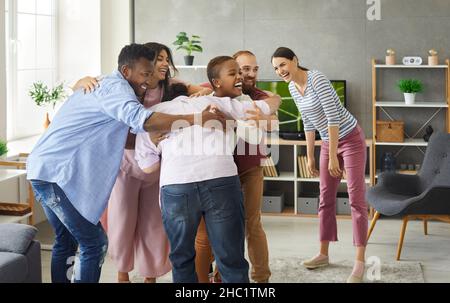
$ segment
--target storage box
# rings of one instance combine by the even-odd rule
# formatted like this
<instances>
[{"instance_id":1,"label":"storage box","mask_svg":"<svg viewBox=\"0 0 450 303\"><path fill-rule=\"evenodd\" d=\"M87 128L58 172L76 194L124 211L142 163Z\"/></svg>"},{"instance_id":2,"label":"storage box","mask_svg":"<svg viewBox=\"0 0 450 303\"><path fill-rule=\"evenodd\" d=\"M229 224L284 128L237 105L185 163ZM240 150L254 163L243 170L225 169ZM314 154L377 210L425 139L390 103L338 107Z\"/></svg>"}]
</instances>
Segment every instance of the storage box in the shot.
<instances>
[{"instance_id":1,"label":"storage box","mask_svg":"<svg viewBox=\"0 0 450 303\"><path fill-rule=\"evenodd\" d=\"M336 206L336 214L339 215L350 215L351 213L351 209L348 194L346 193L338 193L337 197Z\"/></svg>"},{"instance_id":2,"label":"storage box","mask_svg":"<svg viewBox=\"0 0 450 303\"><path fill-rule=\"evenodd\" d=\"M319 198L319 194L300 194L302 195L298 198L297 205L297 212L300 214L318 214Z\"/></svg>"},{"instance_id":3,"label":"storage box","mask_svg":"<svg viewBox=\"0 0 450 303\"><path fill-rule=\"evenodd\" d=\"M266 192L263 197L263 201L261 211L264 213L280 213L283 211L284 207L284 193L280 192Z\"/></svg>"},{"instance_id":4,"label":"storage box","mask_svg":"<svg viewBox=\"0 0 450 303\"><path fill-rule=\"evenodd\" d=\"M400 121L376 121L376 137L377 141L382 142L404 142L404 122Z\"/></svg>"}]
</instances>

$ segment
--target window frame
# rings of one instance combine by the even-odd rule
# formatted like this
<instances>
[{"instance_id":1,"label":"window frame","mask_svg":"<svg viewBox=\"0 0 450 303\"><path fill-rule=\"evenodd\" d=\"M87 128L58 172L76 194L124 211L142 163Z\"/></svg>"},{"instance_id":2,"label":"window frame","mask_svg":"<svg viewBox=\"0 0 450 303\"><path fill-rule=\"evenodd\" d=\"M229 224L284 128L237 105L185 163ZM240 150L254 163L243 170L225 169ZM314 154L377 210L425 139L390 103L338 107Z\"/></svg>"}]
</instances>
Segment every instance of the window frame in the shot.
<instances>
[{"instance_id":1,"label":"window frame","mask_svg":"<svg viewBox=\"0 0 450 303\"><path fill-rule=\"evenodd\" d=\"M33 71L35 74L34 78L36 82L39 80L36 74L40 71L51 71L52 77L52 83L48 84L53 85L58 77L58 45L57 36L58 14L57 0L50 0L52 4L51 14L38 13L39 0L35 0L35 8L34 13L18 12L18 0L5 0L5 23L8 22L5 27L9 30L5 34L6 42L6 81L7 92L6 111L7 115L6 128L8 141L20 139L26 137L37 135L43 132L42 128L34 130L30 129L26 134L18 130L19 121L26 121L29 119L28 115L23 115L19 113L18 104L19 96L18 89L19 85L18 81L19 73L26 71ZM19 68L18 63L19 52L18 49L20 41L18 40L19 14L26 15L31 15L35 17L35 26L34 30L35 44L35 53L31 55L35 56L34 65L32 68ZM37 25L39 16L51 17L51 39L52 43L51 48L51 68L42 68L38 67L37 53L38 37L38 29ZM8 2L9 10L6 12L6 2ZM34 103L30 103L30 106L35 106Z\"/></svg>"}]
</instances>

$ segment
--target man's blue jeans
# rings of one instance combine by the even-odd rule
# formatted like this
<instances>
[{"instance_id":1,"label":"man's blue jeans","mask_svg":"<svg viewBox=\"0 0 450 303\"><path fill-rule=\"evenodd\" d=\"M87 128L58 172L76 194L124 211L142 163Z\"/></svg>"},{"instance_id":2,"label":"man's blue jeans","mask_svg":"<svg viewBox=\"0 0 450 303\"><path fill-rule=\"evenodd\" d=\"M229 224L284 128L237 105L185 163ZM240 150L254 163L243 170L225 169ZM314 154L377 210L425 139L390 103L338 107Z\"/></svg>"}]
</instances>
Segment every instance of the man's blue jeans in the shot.
<instances>
[{"instance_id":1,"label":"man's blue jeans","mask_svg":"<svg viewBox=\"0 0 450 303\"><path fill-rule=\"evenodd\" d=\"M74 281L77 283L97 283L100 277L102 264L107 251L108 243L107 237L100 223L94 225L79 214L60 187L56 184L37 180L32 180L31 182L36 199L41 203L48 219L54 230L56 236L52 254L51 269L52 283L69 283L71 278L71 271L78 247L80 248L79 263L75 265L75 277Z\"/></svg>"},{"instance_id":2,"label":"man's blue jeans","mask_svg":"<svg viewBox=\"0 0 450 303\"><path fill-rule=\"evenodd\" d=\"M171 245L170 259L173 267L173 282L178 283L198 283L195 267L195 239L201 217L204 216L208 235L222 280L226 283L249 283L248 273L249 267L244 255L245 229L243 198L239 178L235 176L187 184L163 186L161 191L163 223Z\"/></svg>"}]
</instances>

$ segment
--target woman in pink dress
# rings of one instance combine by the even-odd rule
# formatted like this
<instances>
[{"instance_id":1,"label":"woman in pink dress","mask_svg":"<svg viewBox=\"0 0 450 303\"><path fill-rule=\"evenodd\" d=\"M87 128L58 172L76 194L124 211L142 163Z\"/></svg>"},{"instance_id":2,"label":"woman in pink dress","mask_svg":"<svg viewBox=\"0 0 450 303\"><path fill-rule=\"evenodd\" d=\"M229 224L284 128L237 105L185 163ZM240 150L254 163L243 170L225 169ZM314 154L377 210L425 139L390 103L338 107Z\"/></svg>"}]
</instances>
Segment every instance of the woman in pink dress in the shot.
<instances>
[{"instance_id":1,"label":"woman in pink dress","mask_svg":"<svg viewBox=\"0 0 450 303\"><path fill-rule=\"evenodd\" d=\"M135 159L134 142L134 135L129 134L119 173L109 201L108 208L102 218L102 223L107 233L109 241L108 252L118 270L118 282L129 282L129 274L136 266L140 275L145 277L144 282L151 283L156 282L156 278L160 277L168 273L171 269L169 258L169 243L163 227L159 202L159 169L150 174L145 174L139 167ZM170 67L176 72L170 49L166 46L155 42L145 44L157 54L154 69L153 81L147 90L143 103L146 108L169 99L171 94L169 88L172 84L182 82L171 77ZM76 84L75 89L82 87L89 92L99 85L97 78L85 77ZM211 93L211 89L194 85L186 84L188 95L195 96L207 95Z\"/></svg>"}]
</instances>

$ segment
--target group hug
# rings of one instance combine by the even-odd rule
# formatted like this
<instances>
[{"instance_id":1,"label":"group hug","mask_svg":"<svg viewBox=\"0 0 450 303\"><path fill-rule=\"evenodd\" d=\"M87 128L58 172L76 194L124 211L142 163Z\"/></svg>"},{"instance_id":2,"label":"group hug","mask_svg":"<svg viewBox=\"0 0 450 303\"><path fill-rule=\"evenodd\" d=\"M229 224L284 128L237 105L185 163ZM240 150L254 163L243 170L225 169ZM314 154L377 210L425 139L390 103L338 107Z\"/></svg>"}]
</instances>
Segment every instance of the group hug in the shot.
<instances>
[{"instance_id":1,"label":"group hug","mask_svg":"<svg viewBox=\"0 0 450 303\"><path fill-rule=\"evenodd\" d=\"M256 88L259 67L255 55L246 50L213 58L207 66L208 83L193 84L174 77L176 70L170 49L162 43L152 43L126 45L119 54L117 69L110 75L83 78L74 85L72 94L58 112L28 158L27 171L36 199L42 206L55 234L51 265L52 283L97 283L100 279L102 266L107 255L111 258L118 271L117 282L130 283L129 273L136 268L146 283L153 283L171 271L174 283L249 283L269 283L271 275L268 241L261 220L261 206L264 183L264 135L277 130L277 112L282 101L280 96ZM347 177L353 228L353 240L356 250L354 267L348 278L348 283L361 283L364 274L368 213L365 198L365 174L366 152L365 135L354 116L342 106L330 82L323 73L303 67L293 51L285 47L279 47L270 58L275 74L289 84L289 90L301 114L307 141L308 170L314 177L320 177L319 234L320 249L317 255L301 263L309 270L329 265L329 243L337 241L336 200L338 186L344 173ZM322 139L319 164L315 160L314 149L317 131Z\"/></svg>"}]
</instances>

